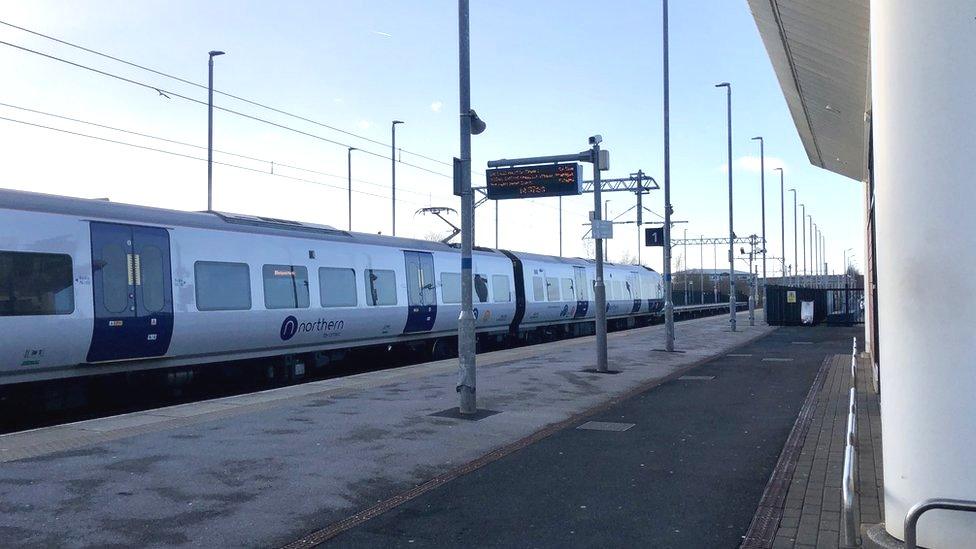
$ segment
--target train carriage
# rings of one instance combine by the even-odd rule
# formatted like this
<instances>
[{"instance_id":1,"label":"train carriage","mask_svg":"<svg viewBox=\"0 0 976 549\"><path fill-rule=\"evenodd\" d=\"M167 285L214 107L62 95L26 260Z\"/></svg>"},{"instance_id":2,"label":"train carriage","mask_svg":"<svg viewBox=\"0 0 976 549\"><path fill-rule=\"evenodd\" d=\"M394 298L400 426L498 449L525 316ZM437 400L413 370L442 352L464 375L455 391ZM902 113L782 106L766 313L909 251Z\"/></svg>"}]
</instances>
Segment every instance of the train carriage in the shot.
<instances>
[{"instance_id":1,"label":"train carriage","mask_svg":"<svg viewBox=\"0 0 976 549\"><path fill-rule=\"evenodd\" d=\"M103 373L168 368L264 357L316 356L326 351L381 344L450 350L455 345L461 281L457 248L443 243L347 232L329 227L263 217L213 212L186 212L14 191L0 191L0 360L0 385ZM578 335L593 317L593 261L479 248L473 254L473 291L478 337L511 338L561 326L562 333ZM654 313L661 297L659 275L643 267L606 265L608 318L627 322Z\"/></svg>"}]
</instances>

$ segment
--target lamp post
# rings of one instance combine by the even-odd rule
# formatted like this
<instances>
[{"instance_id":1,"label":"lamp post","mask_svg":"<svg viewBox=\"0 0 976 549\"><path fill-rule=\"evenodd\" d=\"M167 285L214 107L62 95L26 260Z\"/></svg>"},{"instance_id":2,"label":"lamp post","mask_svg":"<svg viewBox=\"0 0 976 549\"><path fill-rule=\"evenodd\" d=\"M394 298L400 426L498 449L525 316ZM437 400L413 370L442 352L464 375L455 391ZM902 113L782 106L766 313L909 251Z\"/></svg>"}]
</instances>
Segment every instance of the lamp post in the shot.
<instances>
[{"instance_id":1,"label":"lamp post","mask_svg":"<svg viewBox=\"0 0 976 549\"><path fill-rule=\"evenodd\" d=\"M727 90L727 147L729 211L729 250L728 252L730 284L730 330L736 332L736 301L734 291L734 243L735 237L733 225L733 197L732 152L732 128L731 105L731 85L727 81L714 86L719 88L723 87Z\"/></svg>"},{"instance_id":2,"label":"lamp post","mask_svg":"<svg viewBox=\"0 0 976 549\"><path fill-rule=\"evenodd\" d=\"M798 269L798 264L797 219L797 194L796 189L789 189L789 191L793 193L794 211L794 262L793 266L794 284L795 286Z\"/></svg>"},{"instance_id":3,"label":"lamp post","mask_svg":"<svg viewBox=\"0 0 976 549\"><path fill-rule=\"evenodd\" d=\"M683 255L684 265L684 269L682 275L684 282L684 305L688 305L689 298L688 273L689 269L688 268L687 241L687 229L683 229L684 239L684 244L683 242L684 250Z\"/></svg>"},{"instance_id":4,"label":"lamp post","mask_svg":"<svg viewBox=\"0 0 976 549\"><path fill-rule=\"evenodd\" d=\"M213 211L212 202L212 176L213 154L213 79L214 57L224 55L223 51L214 50L209 52L208 69L208 164L208 194L207 211Z\"/></svg>"},{"instance_id":5,"label":"lamp post","mask_svg":"<svg viewBox=\"0 0 976 549\"><path fill-rule=\"evenodd\" d=\"M805 204L798 204L801 208L801 215L800 220L802 224L803 222L802 229L802 276L806 277L806 223Z\"/></svg>"},{"instance_id":6,"label":"lamp post","mask_svg":"<svg viewBox=\"0 0 976 549\"><path fill-rule=\"evenodd\" d=\"M762 136L752 137L752 140L758 140L760 145L760 156L761 196L762 246L762 252L763 258L762 262L763 274L763 296L765 296L766 276L766 229L765 210L764 161L764 140Z\"/></svg>"},{"instance_id":7,"label":"lamp post","mask_svg":"<svg viewBox=\"0 0 976 549\"><path fill-rule=\"evenodd\" d=\"M810 266L809 275L812 276L815 271L815 266L813 258L813 247L814 249L813 238L814 234L813 232L813 228L812 213L806 217L808 217L808 223L807 228L809 229L810 241Z\"/></svg>"},{"instance_id":8,"label":"lamp post","mask_svg":"<svg viewBox=\"0 0 976 549\"><path fill-rule=\"evenodd\" d=\"M396 126L399 124L403 124L405 122L398 120L393 120L391 123L391 160L392 176L391 181L392 197L391 201L392 213L392 236L396 236L396 158L395 154L396 150Z\"/></svg>"},{"instance_id":9,"label":"lamp post","mask_svg":"<svg viewBox=\"0 0 976 549\"><path fill-rule=\"evenodd\" d=\"M785 243L785 202L784 179L784 171L782 167L778 167L773 169L780 172L781 200L781 251L782 271L782 275L786 277L786 266Z\"/></svg>"},{"instance_id":10,"label":"lamp post","mask_svg":"<svg viewBox=\"0 0 976 549\"><path fill-rule=\"evenodd\" d=\"M703 253L703 247L704 235L700 235L701 241L702 241L699 246L700 252L700 261L699 265L700 271L700 289L701 297L700 304L704 305L704 276Z\"/></svg>"},{"instance_id":11,"label":"lamp post","mask_svg":"<svg viewBox=\"0 0 976 549\"><path fill-rule=\"evenodd\" d=\"M352 188L351 165L351 153L359 149L352 147L347 147L347 186L348 184L347 192L348 230L352 231Z\"/></svg>"},{"instance_id":12,"label":"lamp post","mask_svg":"<svg viewBox=\"0 0 976 549\"><path fill-rule=\"evenodd\" d=\"M820 272L819 263L819 255L818 251L819 243L819 231L816 223L812 223L813 231L811 235L813 243L813 248L812 253L814 265L813 273L815 286L819 286L819 276Z\"/></svg>"},{"instance_id":13,"label":"lamp post","mask_svg":"<svg viewBox=\"0 0 976 549\"><path fill-rule=\"evenodd\" d=\"M670 352L674 351L674 326L671 263L671 221L672 207L670 199L670 129L669 116L670 112L669 103L670 88L669 81L669 47L668 0L662 0L662 45L663 117L664 171L664 242L663 253L665 328L665 351Z\"/></svg>"}]
</instances>

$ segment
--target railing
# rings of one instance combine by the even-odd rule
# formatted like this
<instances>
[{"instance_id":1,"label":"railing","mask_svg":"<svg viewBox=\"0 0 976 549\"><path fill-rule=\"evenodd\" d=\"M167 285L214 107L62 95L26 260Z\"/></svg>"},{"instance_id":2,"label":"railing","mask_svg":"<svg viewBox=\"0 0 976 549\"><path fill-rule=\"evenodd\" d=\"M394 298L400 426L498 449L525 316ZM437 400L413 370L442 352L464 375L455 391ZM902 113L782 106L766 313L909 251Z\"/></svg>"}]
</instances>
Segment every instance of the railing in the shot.
<instances>
[{"instance_id":1,"label":"railing","mask_svg":"<svg viewBox=\"0 0 976 549\"><path fill-rule=\"evenodd\" d=\"M927 499L915 505L909 510L904 523L905 549L917 549L917 524L922 514L930 510L937 509L959 511L976 512L976 501L970 501L950 499Z\"/></svg>"},{"instance_id":2,"label":"railing","mask_svg":"<svg viewBox=\"0 0 976 549\"><path fill-rule=\"evenodd\" d=\"M860 524L859 509L857 459L857 428L856 413L857 409L856 390L857 383L856 369L857 341L855 336L852 346L851 369L851 386L849 390L849 400L843 471L843 478L841 496L842 511L841 518L842 541L844 547L856 547L859 543L858 538Z\"/></svg>"}]
</instances>

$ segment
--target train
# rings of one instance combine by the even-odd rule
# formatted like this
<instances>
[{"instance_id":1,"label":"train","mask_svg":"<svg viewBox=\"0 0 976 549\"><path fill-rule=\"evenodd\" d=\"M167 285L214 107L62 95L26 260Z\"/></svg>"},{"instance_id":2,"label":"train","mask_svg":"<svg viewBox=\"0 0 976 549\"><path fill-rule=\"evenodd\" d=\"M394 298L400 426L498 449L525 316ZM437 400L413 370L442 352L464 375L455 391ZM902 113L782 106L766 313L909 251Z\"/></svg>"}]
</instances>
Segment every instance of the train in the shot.
<instances>
[{"instance_id":1,"label":"train","mask_svg":"<svg viewBox=\"0 0 976 549\"><path fill-rule=\"evenodd\" d=\"M213 211L191 212L10 190L0 192L0 386L124 372L177 369L264 358L302 367L320 367L353 348L376 345L425 351L434 359L454 354L461 297L460 252L456 246L439 242L344 231L329 226L258 216ZM548 336L585 335L593 331L595 262L590 260L478 247L473 252L474 311L478 343L516 339L530 342ZM617 328L646 324L663 310L662 276L646 266L606 264L607 323Z\"/></svg>"}]
</instances>

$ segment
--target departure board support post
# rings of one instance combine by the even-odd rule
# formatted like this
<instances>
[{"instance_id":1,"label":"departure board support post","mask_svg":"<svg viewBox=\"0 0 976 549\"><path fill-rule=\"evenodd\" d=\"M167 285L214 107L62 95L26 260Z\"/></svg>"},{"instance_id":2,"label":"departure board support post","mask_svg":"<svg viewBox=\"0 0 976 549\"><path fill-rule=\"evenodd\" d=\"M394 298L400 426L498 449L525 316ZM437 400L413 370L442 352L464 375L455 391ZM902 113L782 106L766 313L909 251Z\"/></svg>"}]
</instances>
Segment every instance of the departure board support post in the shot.
<instances>
[{"instance_id":1,"label":"departure board support post","mask_svg":"<svg viewBox=\"0 0 976 549\"><path fill-rule=\"evenodd\" d=\"M594 286L594 297L597 351L597 363L595 372L608 373L606 314L607 310L605 286L603 278L604 268L601 204L601 171L609 169L609 151L601 150L602 136L594 135L589 138L590 149L573 154L493 160L488 162L486 193L489 199L531 198L541 196L562 196L583 193L579 162L592 163L594 186L593 236L596 242L596 262Z\"/></svg>"}]
</instances>

